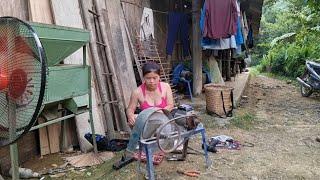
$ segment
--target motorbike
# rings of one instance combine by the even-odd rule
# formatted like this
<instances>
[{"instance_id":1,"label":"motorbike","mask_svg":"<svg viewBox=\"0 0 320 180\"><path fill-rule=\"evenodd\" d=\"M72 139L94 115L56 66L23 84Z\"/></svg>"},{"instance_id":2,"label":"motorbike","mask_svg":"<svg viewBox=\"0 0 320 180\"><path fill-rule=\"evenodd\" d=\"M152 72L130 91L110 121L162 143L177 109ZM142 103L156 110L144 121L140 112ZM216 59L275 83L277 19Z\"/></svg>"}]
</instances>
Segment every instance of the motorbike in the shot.
<instances>
[{"instance_id":1,"label":"motorbike","mask_svg":"<svg viewBox=\"0 0 320 180\"><path fill-rule=\"evenodd\" d=\"M298 77L296 78L300 85L300 87L301 93L303 97L308 97L315 91L320 90L320 63L318 63L311 61L306 61L306 68L304 74L300 77Z\"/></svg>"}]
</instances>

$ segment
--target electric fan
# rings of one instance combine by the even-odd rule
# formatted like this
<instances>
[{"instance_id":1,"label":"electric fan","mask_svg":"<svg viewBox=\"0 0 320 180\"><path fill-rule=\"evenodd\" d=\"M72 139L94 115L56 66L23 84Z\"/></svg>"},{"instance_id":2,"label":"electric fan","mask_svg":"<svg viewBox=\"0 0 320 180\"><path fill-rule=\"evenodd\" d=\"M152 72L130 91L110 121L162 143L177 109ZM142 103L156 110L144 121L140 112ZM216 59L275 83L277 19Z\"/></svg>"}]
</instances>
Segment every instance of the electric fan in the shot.
<instances>
[{"instance_id":1,"label":"electric fan","mask_svg":"<svg viewBox=\"0 0 320 180\"><path fill-rule=\"evenodd\" d=\"M31 128L39 115L42 105L46 84L47 68L44 50L38 37L30 25L16 18L10 17L1 17L0 20L0 147L13 143Z\"/></svg>"}]
</instances>

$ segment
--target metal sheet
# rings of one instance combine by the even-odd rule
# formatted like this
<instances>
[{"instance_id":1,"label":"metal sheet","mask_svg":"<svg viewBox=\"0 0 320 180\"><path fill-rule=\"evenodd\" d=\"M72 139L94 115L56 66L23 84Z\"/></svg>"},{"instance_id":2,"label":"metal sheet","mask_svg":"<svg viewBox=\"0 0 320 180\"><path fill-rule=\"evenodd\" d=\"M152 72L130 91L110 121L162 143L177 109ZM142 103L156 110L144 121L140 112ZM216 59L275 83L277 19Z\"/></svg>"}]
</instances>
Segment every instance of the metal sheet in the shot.
<instances>
[{"instance_id":1,"label":"metal sheet","mask_svg":"<svg viewBox=\"0 0 320 180\"><path fill-rule=\"evenodd\" d=\"M59 66L49 67L49 73L48 77L47 88L45 96L45 104L64 100L74 98L72 97L81 96L87 94L89 89L88 84L88 66L70 65L65 65L63 66Z\"/></svg>"}]
</instances>

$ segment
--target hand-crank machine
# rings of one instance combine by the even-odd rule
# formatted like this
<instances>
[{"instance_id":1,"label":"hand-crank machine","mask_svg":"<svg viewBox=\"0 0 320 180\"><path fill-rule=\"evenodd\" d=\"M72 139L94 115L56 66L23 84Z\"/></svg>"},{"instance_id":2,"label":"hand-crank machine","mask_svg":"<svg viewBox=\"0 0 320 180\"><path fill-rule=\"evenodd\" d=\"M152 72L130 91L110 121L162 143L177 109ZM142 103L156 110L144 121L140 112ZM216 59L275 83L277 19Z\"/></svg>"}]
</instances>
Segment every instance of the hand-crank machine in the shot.
<instances>
[{"instance_id":1,"label":"hand-crank machine","mask_svg":"<svg viewBox=\"0 0 320 180\"><path fill-rule=\"evenodd\" d=\"M145 152L146 156L147 163L146 167L148 174L149 179L155 179L154 173L153 160L153 152L157 151L161 151L165 153L170 153L174 151L181 145L183 145L182 156L176 160L182 160L186 159L189 138L194 135L200 133L202 136L202 143L204 146L204 153L206 164L206 168L210 166L211 162L208 157L205 135L205 129L199 121L196 116L193 112L193 108L188 105L182 105L173 113L171 113L159 108L153 108L147 109L141 112L138 116L130 137L128 146L128 150L134 150L139 144L140 160L141 158L141 152ZM140 170L140 161L138 170Z\"/></svg>"}]
</instances>

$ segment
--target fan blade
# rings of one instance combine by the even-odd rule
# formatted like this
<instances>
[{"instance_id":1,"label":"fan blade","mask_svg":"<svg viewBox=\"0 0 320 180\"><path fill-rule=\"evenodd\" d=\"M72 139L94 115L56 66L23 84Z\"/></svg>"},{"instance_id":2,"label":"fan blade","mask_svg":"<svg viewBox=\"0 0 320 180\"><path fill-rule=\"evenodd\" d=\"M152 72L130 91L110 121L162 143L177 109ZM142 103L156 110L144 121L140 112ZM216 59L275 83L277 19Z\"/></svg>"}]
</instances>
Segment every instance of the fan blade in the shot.
<instances>
[{"instance_id":1,"label":"fan blade","mask_svg":"<svg viewBox=\"0 0 320 180\"><path fill-rule=\"evenodd\" d=\"M0 91L1 91L7 88L9 83L8 78L8 76L4 74L1 74L0 72Z\"/></svg>"},{"instance_id":2,"label":"fan blade","mask_svg":"<svg viewBox=\"0 0 320 180\"><path fill-rule=\"evenodd\" d=\"M24 70L20 69L15 69L14 71L13 69L11 76L10 75L9 90L9 96L15 99L19 98L24 92L26 88L27 82L27 74Z\"/></svg>"}]
</instances>

